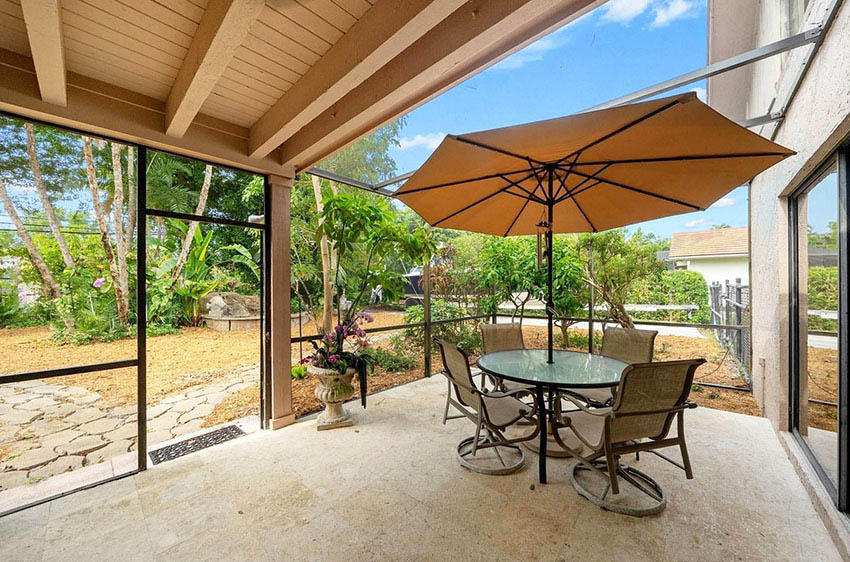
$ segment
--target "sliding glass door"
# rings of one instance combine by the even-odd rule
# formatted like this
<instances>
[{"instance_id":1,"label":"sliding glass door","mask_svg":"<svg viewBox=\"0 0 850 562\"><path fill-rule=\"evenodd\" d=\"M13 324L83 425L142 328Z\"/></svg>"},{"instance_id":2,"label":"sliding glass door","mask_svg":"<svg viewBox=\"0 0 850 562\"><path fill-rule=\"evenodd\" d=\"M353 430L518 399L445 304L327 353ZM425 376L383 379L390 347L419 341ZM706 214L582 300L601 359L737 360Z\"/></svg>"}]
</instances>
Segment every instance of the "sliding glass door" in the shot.
<instances>
[{"instance_id":1,"label":"sliding glass door","mask_svg":"<svg viewBox=\"0 0 850 562\"><path fill-rule=\"evenodd\" d=\"M847 395L848 383L847 360L848 327L847 316L848 297L847 242L847 153L842 150L823 164L791 199L791 257L792 261L791 290L791 362L790 415L791 427L825 486L840 509L847 511Z\"/></svg>"}]
</instances>

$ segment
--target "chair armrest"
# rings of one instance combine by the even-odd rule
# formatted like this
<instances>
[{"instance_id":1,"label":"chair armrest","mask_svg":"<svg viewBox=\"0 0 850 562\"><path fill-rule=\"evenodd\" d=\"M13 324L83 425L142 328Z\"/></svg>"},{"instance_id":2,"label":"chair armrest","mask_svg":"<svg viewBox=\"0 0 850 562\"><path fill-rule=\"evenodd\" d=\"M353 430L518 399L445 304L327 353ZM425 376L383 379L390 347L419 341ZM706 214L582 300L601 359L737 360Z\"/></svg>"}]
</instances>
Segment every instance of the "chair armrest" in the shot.
<instances>
[{"instance_id":1,"label":"chair armrest","mask_svg":"<svg viewBox=\"0 0 850 562\"><path fill-rule=\"evenodd\" d=\"M591 415L598 416L606 416L612 411L611 407L599 408L588 408L586 405L572 397L569 393L559 392L556 396L557 399L566 398L582 411Z\"/></svg>"},{"instance_id":2,"label":"chair armrest","mask_svg":"<svg viewBox=\"0 0 850 562\"><path fill-rule=\"evenodd\" d=\"M519 396L523 396L527 395L531 397L533 409L524 417L532 417L536 416L539 407L535 393L527 389L515 389L510 391L484 392L481 395L491 398L516 398Z\"/></svg>"}]
</instances>

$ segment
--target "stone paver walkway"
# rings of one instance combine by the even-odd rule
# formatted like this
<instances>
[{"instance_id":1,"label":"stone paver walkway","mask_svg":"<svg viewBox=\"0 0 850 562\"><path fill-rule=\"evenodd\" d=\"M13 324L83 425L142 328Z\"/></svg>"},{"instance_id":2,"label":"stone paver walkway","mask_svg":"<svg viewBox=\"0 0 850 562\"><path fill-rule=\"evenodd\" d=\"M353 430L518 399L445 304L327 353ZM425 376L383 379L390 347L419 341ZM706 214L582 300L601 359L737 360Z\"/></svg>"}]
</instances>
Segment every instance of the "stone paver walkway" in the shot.
<instances>
[{"instance_id":1,"label":"stone paver walkway","mask_svg":"<svg viewBox=\"0 0 850 562\"><path fill-rule=\"evenodd\" d=\"M100 463L135 449L137 434L137 414L135 405L108 408L99 394L84 388L63 385L54 379L0 385L0 492L27 484L34 484L57 474ZM259 376L257 365L237 370L224 382L206 386L191 387L180 394L168 397L148 407L147 414L148 446L199 431L215 406L237 391L258 384Z\"/></svg>"}]
</instances>

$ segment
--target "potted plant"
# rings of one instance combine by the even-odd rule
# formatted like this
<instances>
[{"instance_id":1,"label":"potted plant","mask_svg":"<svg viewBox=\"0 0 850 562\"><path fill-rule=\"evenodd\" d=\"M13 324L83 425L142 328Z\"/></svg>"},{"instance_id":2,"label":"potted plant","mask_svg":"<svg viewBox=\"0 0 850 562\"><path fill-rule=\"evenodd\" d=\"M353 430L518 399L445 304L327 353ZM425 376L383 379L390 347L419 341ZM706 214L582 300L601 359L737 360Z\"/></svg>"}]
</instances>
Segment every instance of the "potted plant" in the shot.
<instances>
[{"instance_id":1,"label":"potted plant","mask_svg":"<svg viewBox=\"0 0 850 562\"><path fill-rule=\"evenodd\" d=\"M365 398L365 378L370 370L374 370L374 357L368 352L369 340L360 323L373 321L371 315L361 312L352 316L348 316L329 333L325 334L321 340L311 342L315 351L301 361L307 365L308 374L315 376L319 381L314 394L326 407L317 419L317 429L322 430L353 425L352 418L342 404L354 394L355 389L352 382L355 375L359 377L360 386Z\"/></svg>"}]
</instances>

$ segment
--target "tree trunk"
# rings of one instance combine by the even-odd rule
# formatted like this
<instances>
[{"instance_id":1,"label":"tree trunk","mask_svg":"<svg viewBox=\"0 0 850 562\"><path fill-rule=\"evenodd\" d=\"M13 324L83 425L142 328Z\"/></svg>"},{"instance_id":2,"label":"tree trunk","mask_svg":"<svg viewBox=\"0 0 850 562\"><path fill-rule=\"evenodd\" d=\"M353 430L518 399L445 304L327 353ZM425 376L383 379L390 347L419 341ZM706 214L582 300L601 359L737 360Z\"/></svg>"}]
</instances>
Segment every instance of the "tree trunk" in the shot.
<instances>
[{"instance_id":1,"label":"tree trunk","mask_svg":"<svg viewBox=\"0 0 850 562\"><path fill-rule=\"evenodd\" d=\"M51 202L48 196L43 180L37 155L34 128L30 122L25 124L27 143L27 151L30 165L33 175L37 192L41 201L49 227L58 245L66 267L73 269L75 266L75 262L70 252L61 230Z\"/></svg>"},{"instance_id":2,"label":"tree trunk","mask_svg":"<svg viewBox=\"0 0 850 562\"><path fill-rule=\"evenodd\" d=\"M177 263L172 273L172 284L176 283L184 266L193 241L194 236L198 226L198 221L192 221L189 226ZM212 165L207 165L205 169L205 174L195 214L200 216L204 211L210 186L212 173Z\"/></svg>"},{"instance_id":3,"label":"tree trunk","mask_svg":"<svg viewBox=\"0 0 850 562\"><path fill-rule=\"evenodd\" d=\"M0 180L0 198L17 231L18 236L20 237L29 254L32 263L41 277L44 294L54 299L60 297L60 289L41 254L35 245L25 226L19 217L9 197L4 184Z\"/></svg>"},{"instance_id":4,"label":"tree trunk","mask_svg":"<svg viewBox=\"0 0 850 562\"><path fill-rule=\"evenodd\" d=\"M333 287L331 279L331 272L333 265L331 262L328 239L326 235L322 235L320 242L320 246L322 266L323 292L322 329L323 333L330 333L333 329ZM316 176L311 176L314 195L316 201L317 213L320 217L323 210L323 206L320 179ZM322 219L319 217L319 227L322 223Z\"/></svg>"},{"instance_id":5,"label":"tree trunk","mask_svg":"<svg viewBox=\"0 0 850 562\"><path fill-rule=\"evenodd\" d=\"M127 304L127 299L123 292L119 279L115 256L111 243L108 224L104 216L104 212L101 206L98 182L92 154L91 139L83 136L83 150L89 187L91 194L96 221L100 232L101 243L109 266L109 270L116 299L118 318L120 323L125 326L129 324Z\"/></svg>"},{"instance_id":6,"label":"tree trunk","mask_svg":"<svg viewBox=\"0 0 850 562\"><path fill-rule=\"evenodd\" d=\"M128 215L124 235L126 248L132 247L136 225L137 215L137 196L135 172L134 151L134 147L127 146L127 155L128 166L127 173L128 195Z\"/></svg>"},{"instance_id":7,"label":"tree trunk","mask_svg":"<svg viewBox=\"0 0 850 562\"><path fill-rule=\"evenodd\" d=\"M121 145L113 142L111 146L114 191L112 201L112 211L117 253L117 266L118 280L121 286L122 296L124 300L123 307L129 311L129 292L127 262L126 258L127 252L127 246L124 231L123 209L124 205L124 187L121 157Z\"/></svg>"}]
</instances>

